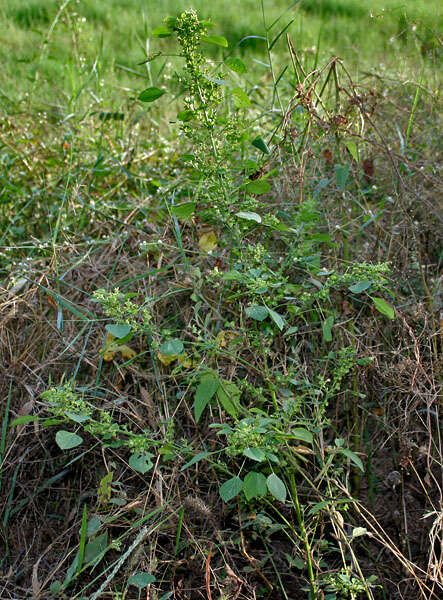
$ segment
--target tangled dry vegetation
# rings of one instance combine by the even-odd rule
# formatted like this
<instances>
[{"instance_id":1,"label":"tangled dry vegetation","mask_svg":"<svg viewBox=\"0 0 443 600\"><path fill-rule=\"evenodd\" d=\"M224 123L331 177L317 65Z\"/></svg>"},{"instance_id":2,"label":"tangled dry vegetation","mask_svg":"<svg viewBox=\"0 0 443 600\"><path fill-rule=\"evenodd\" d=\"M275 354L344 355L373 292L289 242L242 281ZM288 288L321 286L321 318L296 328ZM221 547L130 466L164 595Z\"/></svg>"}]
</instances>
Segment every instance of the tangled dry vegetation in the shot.
<instances>
[{"instance_id":1,"label":"tangled dry vegetation","mask_svg":"<svg viewBox=\"0 0 443 600\"><path fill-rule=\"evenodd\" d=\"M321 254L330 265L390 262L389 287L395 293L395 320L384 318L373 306L340 290L332 292L338 314L333 344L352 345L362 365L344 374L344 385L325 408L322 428L315 430L316 445L291 441L299 450L297 462L281 469L296 472L297 501L260 500L223 502L218 490L239 459L202 460L182 469L199 452L217 452L221 437L210 424L236 421L223 404L209 404L205 418L196 419L192 409L198 367L214 364L224 381L235 381L252 404L252 388L263 388L265 370L277 394L276 406L281 411L285 400L278 378L292 372L296 360L301 396L320 370L328 382L327 347L321 318L298 319L293 332L256 330L252 340L244 313L251 299L235 292L222 295L210 274L230 269L230 239L217 224L204 222L197 215L178 221L162 199L187 177L180 156L183 140L158 140L158 131L141 116L138 102L128 103L123 116L97 114L73 120L54 113L8 115L1 126L3 161L9 182L3 197L15 195L14 208L4 203L0 345L0 388L3 416L1 440L1 598L137 598L136 586L125 587L135 570L156 576L137 592L146 598L295 599L305 594L309 563L319 578L317 598L439 598L442 589L442 444L439 417L439 283L438 131L435 99L423 93L415 110L406 153L404 135L411 120L411 103L403 87L369 77L357 86L332 62L318 79L301 77L287 106L280 138L251 181L270 173L271 191L259 197L269 213L283 216L315 194L319 198ZM148 428L158 444L151 469L142 474L130 467L128 450L102 443L100 435L82 434L84 444L70 452L62 451L54 439L59 423L40 394L69 379L120 426L139 433ZM141 334L128 341L129 356L117 348L103 361L106 316L92 296L97 289L112 289L133 293L134 302L156 299L150 307L152 330L183 337L195 351L184 366L159 359L158 347ZM53 584L63 582L81 543L85 508L89 525L97 516L104 558L80 572L67 590ZM365 468L362 474L349 459L327 474L327 487L316 456L326 455L335 438L345 439ZM259 226L247 231L242 244L264 243L277 262L289 251L278 229L265 234ZM339 97L329 121L321 111L322 86L330 72L330 82L340 73ZM354 110L363 123L358 156L352 157L353 147L340 144ZM351 192L343 191L335 166L348 161ZM331 576L336 572L374 583L360 589ZM208 253L198 243L207 231L215 232L217 246ZM302 129L297 120L299 107L312 107L308 128ZM187 187L180 201L194 200ZM295 158L290 149L300 144L301 151ZM260 356L256 344L268 345ZM331 182L318 192L318 182ZM350 571L341 571L342 558Z\"/></svg>"}]
</instances>

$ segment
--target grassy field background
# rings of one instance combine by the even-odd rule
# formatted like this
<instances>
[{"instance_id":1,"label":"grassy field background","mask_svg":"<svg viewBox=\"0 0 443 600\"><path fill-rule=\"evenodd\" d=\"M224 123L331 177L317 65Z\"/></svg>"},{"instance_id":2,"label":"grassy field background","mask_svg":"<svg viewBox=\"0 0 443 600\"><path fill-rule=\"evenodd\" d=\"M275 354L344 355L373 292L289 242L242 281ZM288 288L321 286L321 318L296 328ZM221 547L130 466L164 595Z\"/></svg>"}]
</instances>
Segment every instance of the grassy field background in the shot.
<instances>
[{"instance_id":1,"label":"grassy field background","mask_svg":"<svg viewBox=\"0 0 443 600\"><path fill-rule=\"evenodd\" d=\"M1 90L4 102L9 100L12 106L29 92L28 102L58 102L64 104L77 98L81 89L95 89L105 101L125 98L125 86L133 87L134 79L126 69L145 73L138 65L146 54L146 40L151 30L160 24L165 15L175 14L189 6L185 0L105 0L72 0L67 2L23 0L6 0L0 8L0 55L3 67ZM363 3L358 0L304 0L289 10L280 22L282 26L293 19L290 31L296 49L306 51L306 60L315 56L318 48L321 59L336 54L355 67L385 69L399 74L410 70L411 79L418 75L423 60L436 52L438 32L441 27L441 3L437 0L390 2L379 0ZM200 14L214 21L233 47L247 36L260 36L264 32L261 0L220 0L210 7L203 0L195 0L192 5ZM288 0L264 1L266 24L270 24L292 5ZM263 42L251 38L241 45L240 53L262 60L264 56ZM167 47L167 41L160 44L161 48ZM63 8L59 18L58 11Z\"/></svg>"}]
</instances>

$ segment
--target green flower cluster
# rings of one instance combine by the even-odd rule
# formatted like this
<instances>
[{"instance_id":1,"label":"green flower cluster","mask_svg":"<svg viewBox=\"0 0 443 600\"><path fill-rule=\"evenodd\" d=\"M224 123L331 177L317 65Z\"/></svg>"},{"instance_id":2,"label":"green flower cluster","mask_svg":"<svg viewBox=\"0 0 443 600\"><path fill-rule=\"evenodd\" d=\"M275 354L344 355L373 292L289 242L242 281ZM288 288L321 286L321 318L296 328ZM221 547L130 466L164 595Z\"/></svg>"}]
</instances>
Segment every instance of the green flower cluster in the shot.
<instances>
[{"instance_id":1,"label":"green flower cluster","mask_svg":"<svg viewBox=\"0 0 443 600\"><path fill-rule=\"evenodd\" d=\"M103 289L99 289L94 292L93 297L95 301L99 302L102 306L106 315L120 324L127 324L135 331L143 331L146 327L151 319L150 310L146 307L141 307L131 300L132 294L122 294L118 287L113 290L109 291Z\"/></svg>"},{"instance_id":2,"label":"green flower cluster","mask_svg":"<svg viewBox=\"0 0 443 600\"><path fill-rule=\"evenodd\" d=\"M66 413L72 413L78 415L83 415L88 416L92 414L93 410L82 397L74 391L71 383L67 383L59 387L53 387L45 391L40 395L41 399L49 403L51 410L55 416L65 416Z\"/></svg>"},{"instance_id":3,"label":"green flower cluster","mask_svg":"<svg viewBox=\"0 0 443 600\"><path fill-rule=\"evenodd\" d=\"M271 452L276 452L278 445L275 433L255 419L247 418L240 420L228 436L228 446L225 453L230 456L236 456L242 454L248 448L259 448Z\"/></svg>"}]
</instances>

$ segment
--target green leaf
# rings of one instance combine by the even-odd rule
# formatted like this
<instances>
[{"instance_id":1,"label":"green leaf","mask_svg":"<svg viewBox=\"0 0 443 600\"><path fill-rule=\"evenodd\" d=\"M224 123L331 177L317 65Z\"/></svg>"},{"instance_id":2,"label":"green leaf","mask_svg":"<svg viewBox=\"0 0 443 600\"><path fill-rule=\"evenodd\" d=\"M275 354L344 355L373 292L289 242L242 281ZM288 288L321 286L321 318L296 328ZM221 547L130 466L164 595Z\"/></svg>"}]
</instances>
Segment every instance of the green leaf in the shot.
<instances>
[{"instance_id":1,"label":"green leaf","mask_svg":"<svg viewBox=\"0 0 443 600\"><path fill-rule=\"evenodd\" d=\"M155 577L152 574L144 572L139 572L132 575L128 580L128 586L131 585L135 586L140 591L155 581Z\"/></svg>"},{"instance_id":2,"label":"green leaf","mask_svg":"<svg viewBox=\"0 0 443 600\"><path fill-rule=\"evenodd\" d=\"M250 447L251 448L247 448L243 451L243 455L257 462L261 462L265 460L266 456L265 454L261 449L253 447L252 448Z\"/></svg>"},{"instance_id":3,"label":"green leaf","mask_svg":"<svg viewBox=\"0 0 443 600\"><path fill-rule=\"evenodd\" d=\"M245 185L245 189L247 193L252 194L258 195L268 193L271 189L271 185L266 181L262 179L258 179L250 182Z\"/></svg>"},{"instance_id":4,"label":"green leaf","mask_svg":"<svg viewBox=\"0 0 443 600\"><path fill-rule=\"evenodd\" d=\"M150 470L153 466L151 459L153 456L153 454L146 452L136 452L130 456L128 463L130 467L134 470L143 474Z\"/></svg>"},{"instance_id":5,"label":"green leaf","mask_svg":"<svg viewBox=\"0 0 443 600\"><path fill-rule=\"evenodd\" d=\"M89 537L93 535L98 532L102 524L101 519L97 516L93 516L95 517L91 518L87 525L86 531L86 535Z\"/></svg>"},{"instance_id":6,"label":"green leaf","mask_svg":"<svg viewBox=\"0 0 443 600\"><path fill-rule=\"evenodd\" d=\"M106 531L102 534L91 541L86 545L84 557L84 564L88 564L90 563L97 564L101 559L104 555L108 545L108 531Z\"/></svg>"},{"instance_id":7,"label":"green leaf","mask_svg":"<svg viewBox=\"0 0 443 600\"><path fill-rule=\"evenodd\" d=\"M201 36L201 41L215 45L221 46L224 47L228 47L228 43L226 39L222 36L215 35L211 36Z\"/></svg>"},{"instance_id":8,"label":"green leaf","mask_svg":"<svg viewBox=\"0 0 443 600\"><path fill-rule=\"evenodd\" d=\"M130 326L126 324L107 324L106 326L106 330L112 335L116 338L121 339L126 337L131 331L131 326Z\"/></svg>"},{"instance_id":9,"label":"green leaf","mask_svg":"<svg viewBox=\"0 0 443 600\"><path fill-rule=\"evenodd\" d=\"M196 422L198 422L205 408L218 389L220 384L219 380L211 373L206 373L201 378L194 397L194 414Z\"/></svg>"},{"instance_id":10,"label":"green leaf","mask_svg":"<svg viewBox=\"0 0 443 600\"><path fill-rule=\"evenodd\" d=\"M177 119L180 121L184 122L188 122L193 119L194 113L192 110L181 110L177 115Z\"/></svg>"},{"instance_id":11,"label":"green leaf","mask_svg":"<svg viewBox=\"0 0 443 600\"><path fill-rule=\"evenodd\" d=\"M59 430L56 435L56 442L60 449L64 450L71 449L80 445L84 441L81 437L74 433L63 430Z\"/></svg>"},{"instance_id":12,"label":"green leaf","mask_svg":"<svg viewBox=\"0 0 443 600\"><path fill-rule=\"evenodd\" d=\"M268 307L268 311L271 318L280 330L280 331L284 328L285 322L285 321L281 315L273 310L269 308Z\"/></svg>"},{"instance_id":13,"label":"green leaf","mask_svg":"<svg viewBox=\"0 0 443 600\"><path fill-rule=\"evenodd\" d=\"M307 430L303 428L295 428L291 430L291 434L294 439L298 439L310 444L312 444L313 440L313 436L312 433Z\"/></svg>"},{"instance_id":14,"label":"green leaf","mask_svg":"<svg viewBox=\"0 0 443 600\"><path fill-rule=\"evenodd\" d=\"M139 94L138 99L144 102L152 102L159 98L166 93L165 92L165 91L160 89L156 87L149 87L143 91Z\"/></svg>"},{"instance_id":15,"label":"green leaf","mask_svg":"<svg viewBox=\"0 0 443 600\"><path fill-rule=\"evenodd\" d=\"M372 283L371 281L362 281L361 282L357 282L357 283L352 285L348 288L352 293L359 294L365 291L371 287Z\"/></svg>"},{"instance_id":16,"label":"green leaf","mask_svg":"<svg viewBox=\"0 0 443 600\"><path fill-rule=\"evenodd\" d=\"M383 299L382 298L374 297L371 296L371 298L374 303L376 309L382 314L386 316L390 319L394 319L395 317L395 312L393 307Z\"/></svg>"},{"instance_id":17,"label":"green leaf","mask_svg":"<svg viewBox=\"0 0 443 600\"><path fill-rule=\"evenodd\" d=\"M234 105L238 108L246 108L250 106L251 102L249 96L240 88L235 88L230 91L230 92L233 97L234 103Z\"/></svg>"},{"instance_id":18,"label":"green leaf","mask_svg":"<svg viewBox=\"0 0 443 600\"><path fill-rule=\"evenodd\" d=\"M165 355L178 355L182 354L184 350L184 346L182 341L178 339L171 339L161 344L160 348L160 352Z\"/></svg>"},{"instance_id":19,"label":"green leaf","mask_svg":"<svg viewBox=\"0 0 443 600\"><path fill-rule=\"evenodd\" d=\"M87 526L87 507L84 503L83 510L82 521L81 525L80 534L79 548L78 555L78 563L77 572L80 573L81 568L83 564L84 553L86 540Z\"/></svg>"},{"instance_id":20,"label":"green leaf","mask_svg":"<svg viewBox=\"0 0 443 600\"><path fill-rule=\"evenodd\" d=\"M348 458L364 473L364 467L362 462L360 458L353 452L350 449L346 448L340 448L340 452L346 456Z\"/></svg>"},{"instance_id":21,"label":"green leaf","mask_svg":"<svg viewBox=\"0 0 443 600\"><path fill-rule=\"evenodd\" d=\"M238 416L239 409L238 408L238 404L241 392L235 383L223 380L221 381L216 393L218 400L226 412L231 416L235 418Z\"/></svg>"},{"instance_id":22,"label":"green leaf","mask_svg":"<svg viewBox=\"0 0 443 600\"><path fill-rule=\"evenodd\" d=\"M55 580L50 586L50 592L55 596L57 596L62 590L63 585L61 581L57 580Z\"/></svg>"},{"instance_id":23,"label":"green leaf","mask_svg":"<svg viewBox=\"0 0 443 600\"><path fill-rule=\"evenodd\" d=\"M262 220L261 216L254 212L245 211L241 211L237 213L236 212L236 216L243 219L258 222L256 223L260 223L263 221Z\"/></svg>"},{"instance_id":24,"label":"green leaf","mask_svg":"<svg viewBox=\"0 0 443 600\"><path fill-rule=\"evenodd\" d=\"M352 539L365 535L369 532L368 531L366 528L362 527L354 527L352 531Z\"/></svg>"},{"instance_id":25,"label":"green leaf","mask_svg":"<svg viewBox=\"0 0 443 600\"><path fill-rule=\"evenodd\" d=\"M220 495L225 504L234 498L242 491L243 487L243 483L241 479L237 476L236 476L223 483L219 490Z\"/></svg>"},{"instance_id":26,"label":"green leaf","mask_svg":"<svg viewBox=\"0 0 443 600\"><path fill-rule=\"evenodd\" d=\"M9 426L12 427L24 424L31 422L38 421L38 416L34 415L23 415L18 417L12 421L11 422Z\"/></svg>"},{"instance_id":27,"label":"green leaf","mask_svg":"<svg viewBox=\"0 0 443 600\"><path fill-rule=\"evenodd\" d=\"M338 187L341 191L345 188L348 178L350 164L346 164L344 165L336 165L334 166L334 170Z\"/></svg>"},{"instance_id":28,"label":"green leaf","mask_svg":"<svg viewBox=\"0 0 443 600\"><path fill-rule=\"evenodd\" d=\"M69 418L75 422L80 424L90 419L90 416L86 414L76 413L71 412L67 410L64 414Z\"/></svg>"},{"instance_id":29,"label":"green leaf","mask_svg":"<svg viewBox=\"0 0 443 600\"><path fill-rule=\"evenodd\" d=\"M228 68L237 73L242 74L246 73L248 70L246 66L242 60L238 58L234 57L233 57L226 60L225 63Z\"/></svg>"},{"instance_id":30,"label":"green leaf","mask_svg":"<svg viewBox=\"0 0 443 600\"><path fill-rule=\"evenodd\" d=\"M331 342L332 340L332 327L334 323L334 318L333 316L329 316L323 323L322 327L323 337L326 342Z\"/></svg>"},{"instance_id":31,"label":"green leaf","mask_svg":"<svg viewBox=\"0 0 443 600\"><path fill-rule=\"evenodd\" d=\"M264 306L257 305L253 305L246 308L246 314L248 317L258 321L262 321L266 318L268 317L269 313L268 308Z\"/></svg>"},{"instance_id":32,"label":"green leaf","mask_svg":"<svg viewBox=\"0 0 443 600\"><path fill-rule=\"evenodd\" d=\"M271 152L270 151L266 143L263 139L263 138L259 136L259 137L256 138L251 142L253 146L260 150L265 154L269 154Z\"/></svg>"},{"instance_id":33,"label":"green leaf","mask_svg":"<svg viewBox=\"0 0 443 600\"><path fill-rule=\"evenodd\" d=\"M245 477L243 484L243 490L245 494L247 500L260 497L265 496L267 491L266 479L264 475L260 472L250 471Z\"/></svg>"},{"instance_id":34,"label":"green leaf","mask_svg":"<svg viewBox=\"0 0 443 600\"><path fill-rule=\"evenodd\" d=\"M187 202L174 206L170 207L173 214L180 217L187 218L194 212L196 206L196 202Z\"/></svg>"},{"instance_id":35,"label":"green leaf","mask_svg":"<svg viewBox=\"0 0 443 600\"><path fill-rule=\"evenodd\" d=\"M266 481L267 487L269 491L275 498L281 502L285 502L287 493L285 484L275 473L271 473L268 477Z\"/></svg>"},{"instance_id":36,"label":"green leaf","mask_svg":"<svg viewBox=\"0 0 443 600\"><path fill-rule=\"evenodd\" d=\"M158 26L152 30L151 35L156 38L161 38L168 37L172 35L172 32L166 27L162 26Z\"/></svg>"},{"instance_id":37,"label":"green leaf","mask_svg":"<svg viewBox=\"0 0 443 600\"><path fill-rule=\"evenodd\" d=\"M204 452L199 453L191 458L186 464L181 467L180 471L184 471L190 467L191 466L202 460L203 460L211 455L211 452L206 451Z\"/></svg>"},{"instance_id":38,"label":"green leaf","mask_svg":"<svg viewBox=\"0 0 443 600\"><path fill-rule=\"evenodd\" d=\"M358 155L357 146L355 142L351 140L349 140L346 142L346 146L353 159L357 162L358 162Z\"/></svg>"}]
</instances>

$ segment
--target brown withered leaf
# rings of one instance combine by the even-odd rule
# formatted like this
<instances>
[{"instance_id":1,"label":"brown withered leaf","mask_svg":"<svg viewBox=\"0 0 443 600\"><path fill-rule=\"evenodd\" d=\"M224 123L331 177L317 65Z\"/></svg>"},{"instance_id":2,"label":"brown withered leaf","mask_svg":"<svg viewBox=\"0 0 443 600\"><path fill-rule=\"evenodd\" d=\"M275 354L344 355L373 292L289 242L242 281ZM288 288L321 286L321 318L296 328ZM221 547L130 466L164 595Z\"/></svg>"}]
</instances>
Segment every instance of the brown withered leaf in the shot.
<instances>
[{"instance_id":1,"label":"brown withered leaf","mask_svg":"<svg viewBox=\"0 0 443 600\"><path fill-rule=\"evenodd\" d=\"M374 174L375 172L374 161L372 157L370 157L363 160L362 166L366 181L369 183L373 180Z\"/></svg>"},{"instance_id":2,"label":"brown withered leaf","mask_svg":"<svg viewBox=\"0 0 443 600\"><path fill-rule=\"evenodd\" d=\"M329 148L325 148L322 153L324 157L331 166L334 162L333 155L330 149Z\"/></svg>"},{"instance_id":3,"label":"brown withered leaf","mask_svg":"<svg viewBox=\"0 0 443 600\"><path fill-rule=\"evenodd\" d=\"M147 419L149 424L152 429L156 429L158 425L158 420L157 416L158 412L152 399L151 395L146 388L140 385L140 391L141 397L146 408L147 414Z\"/></svg>"}]
</instances>

